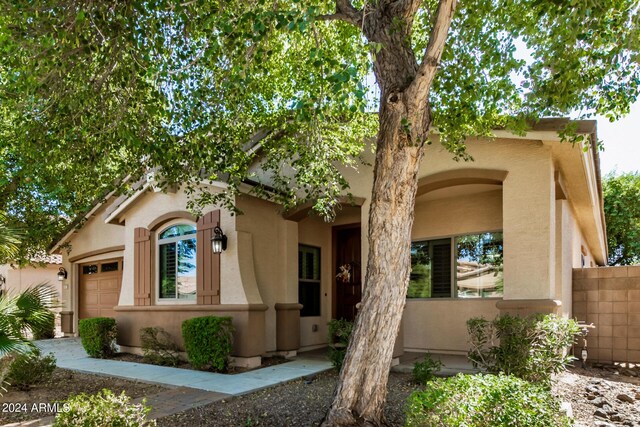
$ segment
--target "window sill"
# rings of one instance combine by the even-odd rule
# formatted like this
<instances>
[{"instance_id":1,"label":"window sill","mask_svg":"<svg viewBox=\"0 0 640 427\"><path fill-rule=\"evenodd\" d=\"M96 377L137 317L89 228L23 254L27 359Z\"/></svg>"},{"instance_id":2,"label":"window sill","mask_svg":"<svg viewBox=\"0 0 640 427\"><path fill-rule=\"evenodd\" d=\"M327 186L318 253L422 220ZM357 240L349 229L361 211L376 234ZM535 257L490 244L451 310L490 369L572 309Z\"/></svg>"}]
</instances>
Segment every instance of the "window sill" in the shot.
<instances>
[{"instance_id":1,"label":"window sill","mask_svg":"<svg viewBox=\"0 0 640 427\"><path fill-rule=\"evenodd\" d=\"M182 301L180 300L172 300L168 299L166 300L156 300L155 303L157 305L196 305L197 303L197 299L195 300Z\"/></svg>"},{"instance_id":2,"label":"window sill","mask_svg":"<svg viewBox=\"0 0 640 427\"><path fill-rule=\"evenodd\" d=\"M463 301L468 302L473 301L471 302L484 301L498 301L503 300L503 297L486 297L482 298L406 298L406 302L417 301L423 302L424 301L434 302L435 301Z\"/></svg>"}]
</instances>

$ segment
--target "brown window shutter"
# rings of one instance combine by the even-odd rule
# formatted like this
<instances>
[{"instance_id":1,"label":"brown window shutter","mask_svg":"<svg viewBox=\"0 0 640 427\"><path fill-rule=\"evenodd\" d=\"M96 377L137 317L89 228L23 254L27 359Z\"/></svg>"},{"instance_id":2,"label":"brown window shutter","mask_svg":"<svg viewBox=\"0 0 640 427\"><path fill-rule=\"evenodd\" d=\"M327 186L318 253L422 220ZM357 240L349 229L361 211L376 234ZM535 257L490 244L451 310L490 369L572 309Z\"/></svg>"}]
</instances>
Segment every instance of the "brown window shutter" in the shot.
<instances>
[{"instance_id":1,"label":"brown window shutter","mask_svg":"<svg viewBox=\"0 0 640 427\"><path fill-rule=\"evenodd\" d=\"M220 304L220 254L212 254L211 240L214 234L213 231L214 227L218 226L220 221L220 211L216 210L206 214L197 221L197 239L196 258L197 270L196 274L197 280L197 304L209 305Z\"/></svg>"},{"instance_id":2,"label":"brown window shutter","mask_svg":"<svg viewBox=\"0 0 640 427\"><path fill-rule=\"evenodd\" d=\"M134 229L134 305L139 306L146 306L151 305L151 286L152 268L150 231L148 229L139 227Z\"/></svg>"}]
</instances>

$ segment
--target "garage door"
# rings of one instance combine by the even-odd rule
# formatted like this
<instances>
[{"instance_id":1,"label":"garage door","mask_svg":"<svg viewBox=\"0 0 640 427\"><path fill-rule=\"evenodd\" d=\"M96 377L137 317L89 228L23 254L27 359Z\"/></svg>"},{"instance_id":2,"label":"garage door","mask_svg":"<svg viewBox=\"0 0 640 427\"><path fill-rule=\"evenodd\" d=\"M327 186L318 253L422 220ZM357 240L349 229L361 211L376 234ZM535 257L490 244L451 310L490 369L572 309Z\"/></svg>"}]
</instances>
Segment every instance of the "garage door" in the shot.
<instances>
[{"instance_id":1,"label":"garage door","mask_svg":"<svg viewBox=\"0 0 640 427\"><path fill-rule=\"evenodd\" d=\"M122 274L122 258L91 263L81 264L79 267L80 278L79 285L79 318L100 317L115 317L114 307L118 304Z\"/></svg>"}]
</instances>

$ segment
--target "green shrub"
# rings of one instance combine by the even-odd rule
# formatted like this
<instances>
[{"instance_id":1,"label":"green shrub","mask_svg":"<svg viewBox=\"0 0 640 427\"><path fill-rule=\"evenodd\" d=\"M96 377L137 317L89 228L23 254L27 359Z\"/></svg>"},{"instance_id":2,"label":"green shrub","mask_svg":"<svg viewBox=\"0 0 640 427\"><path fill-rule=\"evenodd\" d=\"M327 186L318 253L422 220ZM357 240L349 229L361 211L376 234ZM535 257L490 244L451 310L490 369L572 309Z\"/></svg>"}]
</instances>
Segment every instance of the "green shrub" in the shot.
<instances>
[{"instance_id":1,"label":"green shrub","mask_svg":"<svg viewBox=\"0 0 640 427\"><path fill-rule=\"evenodd\" d=\"M87 353L90 357L101 358L107 358L112 356L115 352L115 342L117 334L116 323L115 318L97 317L95 318L81 319L79 322L79 332L82 344Z\"/></svg>"},{"instance_id":2,"label":"green shrub","mask_svg":"<svg viewBox=\"0 0 640 427\"><path fill-rule=\"evenodd\" d=\"M509 315L502 315L491 321L480 318L472 318L467 323L470 339L471 349L468 356L473 365L482 368L491 373L499 373L512 374L527 381L540 382L549 386L552 374L562 371L574 358L567 353L568 347L572 345L580 329L576 321L551 314L547 315L535 315L523 318Z\"/></svg>"},{"instance_id":3,"label":"green shrub","mask_svg":"<svg viewBox=\"0 0 640 427\"><path fill-rule=\"evenodd\" d=\"M178 347L167 332L163 328L157 327L149 327L140 329L140 336L141 344L145 361L152 364L170 366L177 366L179 361L178 353L179 351Z\"/></svg>"},{"instance_id":4,"label":"green shrub","mask_svg":"<svg viewBox=\"0 0 640 427\"><path fill-rule=\"evenodd\" d=\"M73 426L84 427L101 427L105 426L122 427L156 426L155 420L146 420L146 416L152 408L145 406L145 400L140 404L131 404L128 396L123 392L118 396L114 395L110 390L105 389L94 395L81 394L70 398L64 403L63 410L56 415L54 427L69 427Z\"/></svg>"},{"instance_id":5,"label":"green shrub","mask_svg":"<svg viewBox=\"0 0 640 427\"><path fill-rule=\"evenodd\" d=\"M227 369L230 354L231 354L233 342L233 334L232 317L227 317L206 316L204 317L198 317L186 320L182 324L182 334L184 341L185 349L189 360L193 367L200 369L210 368L215 371L222 372Z\"/></svg>"},{"instance_id":6,"label":"green shrub","mask_svg":"<svg viewBox=\"0 0 640 427\"><path fill-rule=\"evenodd\" d=\"M351 334L355 323L342 319L333 319L328 324L328 338L329 342L328 357L335 369L340 370L342 366Z\"/></svg>"},{"instance_id":7,"label":"green shrub","mask_svg":"<svg viewBox=\"0 0 640 427\"><path fill-rule=\"evenodd\" d=\"M35 340L50 339L55 338L55 315L52 311L45 321L41 326L32 326L33 339Z\"/></svg>"},{"instance_id":8,"label":"green shrub","mask_svg":"<svg viewBox=\"0 0 640 427\"><path fill-rule=\"evenodd\" d=\"M412 371L413 377L416 382L423 384L435 378L435 373L441 369L443 365L441 361L433 359L430 353L426 353L422 362L416 362Z\"/></svg>"},{"instance_id":9,"label":"green shrub","mask_svg":"<svg viewBox=\"0 0 640 427\"><path fill-rule=\"evenodd\" d=\"M38 348L34 348L31 353L17 354L11 363L5 381L12 387L22 390L29 390L31 386L48 381L51 377L56 365L56 360L52 353L44 357Z\"/></svg>"},{"instance_id":10,"label":"green shrub","mask_svg":"<svg viewBox=\"0 0 640 427\"><path fill-rule=\"evenodd\" d=\"M408 397L406 426L489 427L571 427L570 419L561 413L559 403L547 389L512 376L498 375L459 375L446 379L440 378L430 382L424 391L416 391Z\"/></svg>"}]
</instances>

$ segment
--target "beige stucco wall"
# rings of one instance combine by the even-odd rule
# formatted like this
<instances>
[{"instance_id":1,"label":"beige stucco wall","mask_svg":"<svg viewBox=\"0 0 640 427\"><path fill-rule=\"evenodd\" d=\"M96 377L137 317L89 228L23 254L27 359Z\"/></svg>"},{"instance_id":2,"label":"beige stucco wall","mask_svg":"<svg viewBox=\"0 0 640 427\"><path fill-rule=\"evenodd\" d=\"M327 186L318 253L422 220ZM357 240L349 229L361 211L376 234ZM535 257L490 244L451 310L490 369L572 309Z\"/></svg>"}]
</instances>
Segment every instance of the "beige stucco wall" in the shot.
<instances>
[{"instance_id":1,"label":"beige stucco wall","mask_svg":"<svg viewBox=\"0 0 640 427\"><path fill-rule=\"evenodd\" d=\"M495 190L451 198L447 197L434 200L418 201L415 208L415 216L412 236L412 240L431 239L441 237L447 237L455 235L476 233L488 231L502 231L502 190Z\"/></svg>"},{"instance_id":2,"label":"beige stucco wall","mask_svg":"<svg viewBox=\"0 0 640 427\"><path fill-rule=\"evenodd\" d=\"M180 211L187 212L186 207L189 199L184 191L178 191L174 193L167 193L147 191L124 213L123 239L125 247L124 258L129 261L124 263L122 287L119 305L133 305L133 269L134 229L140 227L148 228L155 220L164 215L173 212ZM248 289L235 285L243 282L240 275L245 274L248 282L252 279L251 258L247 260L248 265L239 265L237 251L250 250L252 240L243 235L238 236L236 228L236 217L226 210L222 209L220 217L220 227L229 239L228 249L221 254L221 287L220 291L221 303L226 304L249 304L262 302L254 283L250 283ZM185 219L170 220L165 224L178 223L190 223ZM203 209L204 214L215 208ZM161 231L165 227L161 225L157 231Z\"/></svg>"},{"instance_id":3,"label":"beige stucco wall","mask_svg":"<svg viewBox=\"0 0 640 427\"><path fill-rule=\"evenodd\" d=\"M496 299L483 299L473 300L469 299L447 300L434 299L430 300L412 300L408 299L403 317L404 327L404 346L406 351L425 351L466 354L469 349L467 336L466 321L473 317L483 317L487 319L492 319L499 313L495 306Z\"/></svg>"},{"instance_id":4,"label":"beige stucco wall","mask_svg":"<svg viewBox=\"0 0 640 427\"><path fill-rule=\"evenodd\" d=\"M266 351L276 351L276 303L297 303L297 223L284 220L277 205L263 200L248 196L239 196L237 200L237 207L244 213L236 217L236 231L249 234L253 242L253 249L251 253L241 252L237 255L241 258L249 258L253 260L255 275L262 300L268 307L265 313L266 341Z\"/></svg>"},{"instance_id":5,"label":"beige stucco wall","mask_svg":"<svg viewBox=\"0 0 640 427\"><path fill-rule=\"evenodd\" d=\"M420 169L419 178L450 170L471 168L508 171L502 190L502 207L505 253L504 274L506 287L504 299L549 299L555 294L555 209L554 168L551 149L541 141L509 139L491 140L468 140L468 153L475 159L471 163L461 163L453 160L452 155L435 142L426 149L425 158ZM371 166L360 166L360 171L344 170L354 195L367 198L371 192L372 175ZM458 217L447 215L440 219L430 219L434 221L451 221L449 228L454 228L457 221L464 221L462 212Z\"/></svg>"},{"instance_id":6,"label":"beige stucco wall","mask_svg":"<svg viewBox=\"0 0 640 427\"><path fill-rule=\"evenodd\" d=\"M58 297L56 304L62 302L62 283L57 278L58 270L60 266L55 264L49 264L42 266L27 266L20 268L8 264L0 265L0 272L6 279L6 283L4 287L9 293L16 294L21 292L32 286L39 284L46 283L50 285L56 290Z\"/></svg>"},{"instance_id":7,"label":"beige stucco wall","mask_svg":"<svg viewBox=\"0 0 640 427\"><path fill-rule=\"evenodd\" d=\"M464 352L468 351L466 322L470 317L483 316L488 319L494 318L499 312L495 305L496 299L407 299L404 315L404 345L406 350L418 350ZM470 233L502 230L502 191L495 190L455 197L446 197L433 200L419 201L416 206L414 226L412 232L412 240L424 240Z\"/></svg>"}]
</instances>

